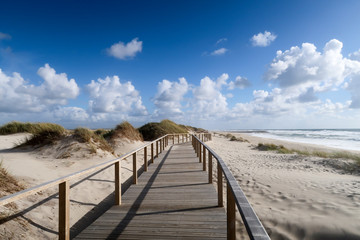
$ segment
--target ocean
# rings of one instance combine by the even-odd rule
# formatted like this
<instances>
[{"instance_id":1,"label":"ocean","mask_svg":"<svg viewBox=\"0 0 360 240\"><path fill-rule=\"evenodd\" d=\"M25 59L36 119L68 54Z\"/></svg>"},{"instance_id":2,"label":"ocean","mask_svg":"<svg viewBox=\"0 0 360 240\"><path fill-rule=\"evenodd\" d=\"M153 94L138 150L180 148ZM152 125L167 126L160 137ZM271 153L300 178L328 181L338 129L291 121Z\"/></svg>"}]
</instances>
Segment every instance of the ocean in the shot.
<instances>
[{"instance_id":1,"label":"ocean","mask_svg":"<svg viewBox=\"0 0 360 240\"><path fill-rule=\"evenodd\" d=\"M284 140L294 142L315 144L347 150L355 150L360 151L360 129L304 129L282 130L250 130L242 131L254 136L273 139Z\"/></svg>"}]
</instances>

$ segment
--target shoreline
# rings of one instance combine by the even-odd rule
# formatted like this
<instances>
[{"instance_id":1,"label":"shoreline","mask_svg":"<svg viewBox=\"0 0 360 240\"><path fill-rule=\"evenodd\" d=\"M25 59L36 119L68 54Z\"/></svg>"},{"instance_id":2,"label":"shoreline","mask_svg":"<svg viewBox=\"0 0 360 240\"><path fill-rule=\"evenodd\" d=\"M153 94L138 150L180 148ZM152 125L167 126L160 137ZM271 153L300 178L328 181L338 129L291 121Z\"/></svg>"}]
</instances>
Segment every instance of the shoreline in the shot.
<instances>
[{"instance_id":1,"label":"shoreline","mask_svg":"<svg viewBox=\"0 0 360 240\"><path fill-rule=\"evenodd\" d=\"M247 132L222 131L212 131L212 133L219 134L231 134L235 136L236 137L241 137L248 140L253 143L257 144L262 143L272 143L278 145L282 145L287 148L290 149L298 150L303 151L314 151L335 152L348 152L354 154L360 154L360 150L353 150L333 147L325 145L312 143L308 143L295 141L272 138L269 137L257 136L252 135Z\"/></svg>"}]
</instances>

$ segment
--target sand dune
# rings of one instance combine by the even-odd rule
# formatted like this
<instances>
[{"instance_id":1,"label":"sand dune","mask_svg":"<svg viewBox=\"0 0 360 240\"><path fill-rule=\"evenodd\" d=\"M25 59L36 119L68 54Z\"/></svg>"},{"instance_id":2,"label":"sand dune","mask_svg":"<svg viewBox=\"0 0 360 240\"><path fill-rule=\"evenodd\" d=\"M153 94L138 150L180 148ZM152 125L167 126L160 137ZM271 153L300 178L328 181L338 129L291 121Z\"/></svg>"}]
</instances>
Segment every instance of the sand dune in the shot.
<instances>
[{"instance_id":1,"label":"sand dune","mask_svg":"<svg viewBox=\"0 0 360 240\"><path fill-rule=\"evenodd\" d=\"M0 136L0 158L3 162L3 166L27 188L46 182L95 165L108 160L116 158L115 156L98 150L97 154L91 154L84 148L72 153L72 157L62 159L56 158L58 145L46 146L42 149L11 149L14 143L21 142L29 134L16 134L12 135ZM18 210L9 209L0 206L0 210L11 216L0 225L0 239L57 239L57 228L58 208L57 187L55 187L16 202ZM102 211L113 204L114 198L112 194L114 190L114 168L110 167L101 172L89 175L71 182L71 190L70 194L71 204L70 225L73 226L72 230L72 234L76 233L83 226L79 223L95 217L98 213L96 209L92 210L96 205ZM123 154L141 146L145 144L144 142L123 140L115 148L116 154ZM129 158L122 161L122 181L123 183L132 176L132 159ZM138 170L143 162L143 158L142 153L138 153Z\"/></svg>"}]
</instances>

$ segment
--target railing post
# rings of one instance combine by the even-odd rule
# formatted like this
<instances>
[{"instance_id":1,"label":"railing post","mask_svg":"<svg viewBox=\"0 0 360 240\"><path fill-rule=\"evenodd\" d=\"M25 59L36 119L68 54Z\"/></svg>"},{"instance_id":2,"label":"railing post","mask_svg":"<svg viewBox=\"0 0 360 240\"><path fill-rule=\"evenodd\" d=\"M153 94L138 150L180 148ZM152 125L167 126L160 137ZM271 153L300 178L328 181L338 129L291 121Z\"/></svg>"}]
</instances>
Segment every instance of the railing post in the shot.
<instances>
[{"instance_id":1,"label":"railing post","mask_svg":"<svg viewBox=\"0 0 360 240\"><path fill-rule=\"evenodd\" d=\"M208 151L208 170L209 176L208 174L209 183L212 183L213 182L212 175L212 155L210 151Z\"/></svg>"},{"instance_id":2,"label":"railing post","mask_svg":"<svg viewBox=\"0 0 360 240\"><path fill-rule=\"evenodd\" d=\"M159 151L159 146L157 145L159 145L157 140L156 143L156 157L158 157Z\"/></svg>"},{"instance_id":3,"label":"railing post","mask_svg":"<svg viewBox=\"0 0 360 240\"><path fill-rule=\"evenodd\" d=\"M202 148L201 150L201 144L199 141L198 143L199 157L199 161L201 164L202 160L202 150L201 152Z\"/></svg>"},{"instance_id":4,"label":"railing post","mask_svg":"<svg viewBox=\"0 0 360 240\"><path fill-rule=\"evenodd\" d=\"M162 153L162 139L160 139L159 142L159 153Z\"/></svg>"},{"instance_id":5,"label":"railing post","mask_svg":"<svg viewBox=\"0 0 360 240\"><path fill-rule=\"evenodd\" d=\"M69 183L70 182L66 181L59 184L59 235L59 239L62 240L69 240L70 238L69 218L70 208L70 201L69 194L70 188Z\"/></svg>"},{"instance_id":6,"label":"railing post","mask_svg":"<svg viewBox=\"0 0 360 240\"><path fill-rule=\"evenodd\" d=\"M137 164L136 153L137 152L133 153L133 184L137 184Z\"/></svg>"},{"instance_id":7,"label":"railing post","mask_svg":"<svg viewBox=\"0 0 360 240\"><path fill-rule=\"evenodd\" d=\"M218 192L218 205L219 207L223 207L223 186L222 171L219 161L217 164L217 176Z\"/></svg>"},{"instance_id":8,"label":"railing post","mask_svg":"<svg viewBox=\"0 0 360 240\"><path fill-rule=\"evenodd\" d=\"M177 135L178 139L178 144L180 144L180 135L179 134Z\"/></svg>"},{"instance_id":9,"label":"railing post","mask_svg":"<svg viewBox=\"0 0 360 240\"><path fill-rule=\"evenodd\" d=\"M235 222L235 202L234 198L229 182L227 182L227 239L230 240L234 240L236 239Z\"/></svg>"},{"instance_id":10,"label":"railing post","mask_svg":"<svg viewBox=\"0 0 360 240\"><path fill-rule=\"evenodd\" d=\"M204 145L203 146L203 171L206 171L206 149Z\"/></svg>"},{"instance_id":11,"label":"railing post","mask_svg":"<svg viewBox=\"0 0 360 240\"><path fill-rule=\"evenodd\" d=\"M154 143L151 143L151 163L154 163Z\"/></svg>"},{"instance_id":12,"label":"railing post","mask_svg":"<svg viewBox=\"0 0 360 240\"><path fill-rule=\"evenodd\" d=\"M121 205L121 163L120 161L122 160L120 160L114 164L115 170L115 205Z\"/></svg>"},{"instance_id":13,"label":"railing post","mask_svg":"<svg viewBox=\"0 0 360 240\"><path fill-rule=\"evenodd\" d=\"M175 143L175 135L173 133L172 138L173 136L173 146Z\"/></svg>"},{"instance_id":14,"label":"railing post","mask_svg":"<svg viewBox=\"0 0 360 240\"><path fill-rule=\"evenodd\" d=\"M184 143L184 134L182 134L182 143Z\"/></svg>"},{"instance_id":15,"label":"railing post","mask_svg":"<svg viewBox=\"0 0 360 240\"><path fill-rule=\"evenodd\" d=\"M144 147L144 170L145 172L148 171L148 167L147 156L147 147Z\"/></svg>"}]
</instances>

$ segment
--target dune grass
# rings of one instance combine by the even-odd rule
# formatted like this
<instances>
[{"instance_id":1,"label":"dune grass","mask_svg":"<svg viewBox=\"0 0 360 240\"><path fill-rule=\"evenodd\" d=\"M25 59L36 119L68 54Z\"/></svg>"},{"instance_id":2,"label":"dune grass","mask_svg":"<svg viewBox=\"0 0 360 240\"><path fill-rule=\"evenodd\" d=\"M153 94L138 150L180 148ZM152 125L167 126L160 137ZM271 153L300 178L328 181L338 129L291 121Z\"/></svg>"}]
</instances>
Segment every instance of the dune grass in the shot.
<instances>
[{"instance_id":1,"label":"dune grass","mask_svg":"<svg viewBox=\"0 0 360 240\"><path fill-rule=\"evenodd\" d=\"M3 125L0 128L0 135L5 135L19 133L25 133L38 134L45 131L61 132L65 132L65 129L61 126L57 124L51 123L35 123L25 122L27 123L13 121Z\"/></svg>"},{"instance_id":2,"label":"dune grass","mask_svg":"<svg viewBox=\"0 0 360 240\"><path fill-rule=\"evenodd\" d=\"M113 130L108 134L110 139L113 140L117 138L125 138L130 140L139 141L143 141L143 137L139 131L139 130L133 127L129 122L125 121L116 126L114 130Z\"/></svg>"},{"instance_id":3,"label":"dune grass","mask_svg":"<svg viewBox=\"0 0 360 240\"><path fill-rule=\"evenodd\" d=\"M16 127L12 129L23 130L25 125L25 128L27 128L25 132L31 133L34 134L23 143L22 143L17 147L24 146L42 146L50 144L54 144L57 140L59 140L64 136L66 135L67 131L61 126L57 124L49 123L26 123L22 124L21 122L20 124L14 123L16 124L12 125Z\"/></svg>"},{"instance_id":4,"label":"dune grass","mask_svg":"<svg viewBox=\"0 0 360 240\"><path fill-rule=\"evenodd\" d=\"M24 186L21 185L3 166L2 161L0 163L0 197L20 191L24 189Z\"/></svg>"},{"instance_id":5,"label":"dune grass","mask_svg":"<svg viewBox=\"0 0 360 240\"><path fill-rule=\"evenodd\" d=\"M151 122L144 125L138 129L139 131L142 135L144 140L149 141L155 140L156 139L167 134L178 133L188 133L188 130L183 126L177 124L170 120L163 120L159 123L155 122Z\"/></svg>"},{"instance_id":6,"label":"dune grass","mask_svg":"<svg viewBox=\"0 0 360 240\"><path fill-rule=\"evenodd\" d=\"M99 144L100 149L114 153L114 150L104 138L103 136L97 134L92 130L85 128L76 128L74 131L73 135L75 139L82 143L86 143L90 144L90 152L92 153L96 153L96 148L92 145L92 141Z\"/></svg>"},{"instance_id":7,"label":"dune grass","mask_svg":"<svg viewBox=\"0 0 360 240\"><path fill-rule=\"evenodd\" d=\"M313 156L322 158L339 159L347 159L354 160L360 167L360 155L355 154L348 152L334 152L314 151L306 151L291 149L286 148L282 145L269 144L259 143L257 147L257 149L261 150L262 151L275 151L282 154L297 154L307 156Z\"/></svg>"}]
</instances>

